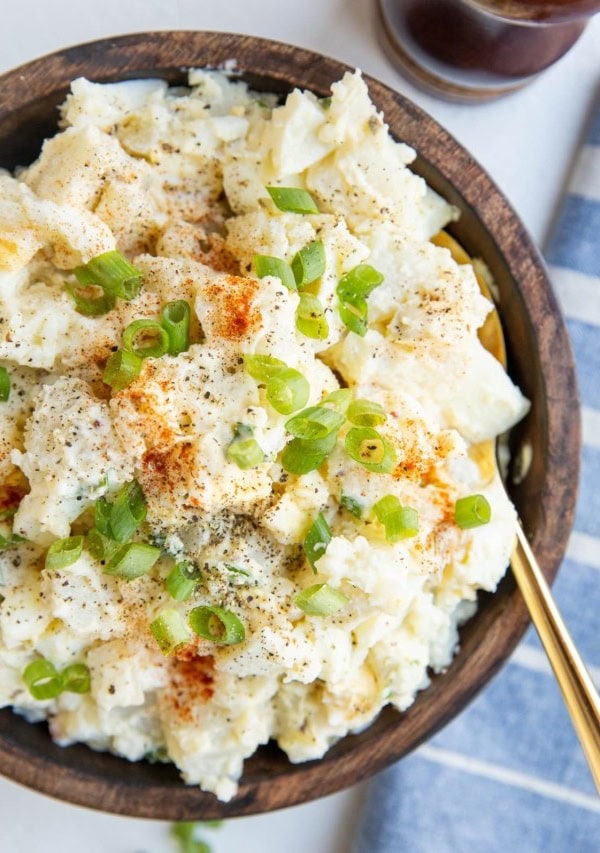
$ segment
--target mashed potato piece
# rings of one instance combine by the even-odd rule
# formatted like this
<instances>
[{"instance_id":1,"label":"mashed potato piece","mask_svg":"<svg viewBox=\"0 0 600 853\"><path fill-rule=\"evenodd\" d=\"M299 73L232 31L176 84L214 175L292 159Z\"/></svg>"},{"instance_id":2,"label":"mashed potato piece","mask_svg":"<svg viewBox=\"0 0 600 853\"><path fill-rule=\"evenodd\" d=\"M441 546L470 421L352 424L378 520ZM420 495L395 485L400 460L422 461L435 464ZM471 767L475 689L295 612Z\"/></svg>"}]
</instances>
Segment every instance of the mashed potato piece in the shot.
<instances>
[{"instance_id":1,"label":"mashed potato piece","mask_svg":"<svg viewBox=\"0 0 600 853\"><path fill-rule=\"evenodd\" d=\"M330 100L294 90L283 104L217 72L196 70L184 91L153 80L102 85L76 79L62 109L62 132L46 142L37 161L14 176L0 174L0 362L11 383L9 398L0 403L0 462L3 471L0 570L0 702L33 720L46 718L58 744L79 741L132 759L167 755L186 779L225 800L234 796L245 758L274 738L294 762L320 758L337 739L366 727L388 702L404 711L434 673L446 668L458 646L458 625L473 612L478 589L494 590L513 548L515 515L493 470L477 463L476 445L508 429L526 413L529 404L476 336L492 305L481 295L472 269L429 241L457 213L408 168L415 152L392 139L358 71L333 84ZM159 321L165 304L183 299L191 310L189 340L182 349L138 360L138 372L118 386L103 380L108 358L124 347L123 332L137 319ZM73 298L74 269L112 250L126 256L143 277L140 294L113 300L102 315L82 314ZM305 407L336 420L329 395L343 387L349 389L325 450L305 443L290 461L290 414ZM255 356L284 363L305 389L286 408L246 360ZM479 494L492 505L490 523L466 530L453 520L456 499ZM354 293L342 307L339 282L361 264L381 273L368 298ZM279 209L266 187L296 187L310 192L316 213ZM381 500L413 511L411 535L396 537L381 520ZM370 434L352 450L358 416L345 408L351 398L379 405ZM31 674L40 660L55 668L54 686L44 690ZM317 269L305 285L299 271L307 246L318 252ZM330 605L308 606L299 593L319 584ZM259 278L255 255L279 259ZM183 564L185 591L173 590L173 572ZM321 528L312 552L304 540L318 519ZM142 554L146 562L127 564L126 554Z\"/></svg>"}]
</instances>

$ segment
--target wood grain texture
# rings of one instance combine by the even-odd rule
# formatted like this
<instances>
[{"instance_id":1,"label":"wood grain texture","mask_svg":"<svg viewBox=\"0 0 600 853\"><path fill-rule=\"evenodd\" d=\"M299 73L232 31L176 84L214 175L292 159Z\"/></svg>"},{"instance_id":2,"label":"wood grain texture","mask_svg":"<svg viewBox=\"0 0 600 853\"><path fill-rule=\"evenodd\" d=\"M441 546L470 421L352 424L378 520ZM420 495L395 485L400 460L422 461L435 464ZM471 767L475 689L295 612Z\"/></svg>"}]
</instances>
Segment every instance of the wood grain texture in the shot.
<instances>
[{"instance_id":1,"label":"wood grain texture","mask_svg":"<svg viewBox=\"0 0 600 853\"><path fill-rule=\"evenodd\" d=\"M134 764L80 745L62 749L53 744L44 725L30 725L7 709L0 712L0 769L7 777L61 799L116 813L172 820L220 818L266 811L302 802L339 790L383 768L430 737L462 709L501 667L529 624L525 608L509 574L494 595L482 595L480 611L461 631L461 650L446 673L436 677L404 715L387 708L365 732L342 739L322 760L293 766L279 749L269 744L247 761L238 796L227 804L182 783L174 767L143 762ZM511 491L547 580L552 581L564 552L574 512L579 460L580 431L576 379L567 334L541 260L514 211L484 171L454 139L417 106L379 82L366 78L374 102L382 109L395 137L413 146L419 155L414 168L432 187L461 209L461 219L450 230L472 256L485 258L500 288L499 309L506 337L511 375L532 401L532 412L512 437L516 450L526 440L533 447L533 463L527 478ZM30 162L38 154L42 139L56 131L57 108L72 79L82 75L99 82L158 75L175 84L185 81L185 67L216 66L234 58L253 87L283 94L296 86L311 89L322 97L347 69L343 64L306 50L252 37L190 31L130 35L66 49L13 70L0 78L0 166L10 168Z\"/></svg>"}]
</instances>

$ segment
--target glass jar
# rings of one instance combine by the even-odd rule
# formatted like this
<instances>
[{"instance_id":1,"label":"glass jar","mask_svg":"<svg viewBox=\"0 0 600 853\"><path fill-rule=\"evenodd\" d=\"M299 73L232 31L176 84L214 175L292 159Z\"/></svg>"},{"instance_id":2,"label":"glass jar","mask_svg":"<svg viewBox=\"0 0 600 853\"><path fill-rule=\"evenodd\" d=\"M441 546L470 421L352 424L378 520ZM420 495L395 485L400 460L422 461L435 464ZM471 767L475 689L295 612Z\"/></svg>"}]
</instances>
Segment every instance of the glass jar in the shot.
<instances>
[{"instance_id":1,"label":"glass jar","mask_svg":"<svg viewBox=\"0 0 600 853\"><path fill-rule=\"evenodd\" d=\"M565 54L578 39L591 15L600 10L600 0L449 0L377 0L384 44L392 60L420 86L436 94L455 100L486 100L520 88Z\"/></svg>"}]
</instances>

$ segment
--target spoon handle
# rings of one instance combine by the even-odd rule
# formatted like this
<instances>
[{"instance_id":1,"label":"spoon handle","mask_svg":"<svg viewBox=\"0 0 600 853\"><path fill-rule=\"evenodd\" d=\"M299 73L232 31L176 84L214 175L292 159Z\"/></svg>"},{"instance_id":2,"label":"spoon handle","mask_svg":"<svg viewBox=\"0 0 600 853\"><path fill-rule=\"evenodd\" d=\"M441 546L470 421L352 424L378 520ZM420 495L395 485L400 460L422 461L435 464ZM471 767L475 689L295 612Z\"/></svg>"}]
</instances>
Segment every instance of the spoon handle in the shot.
<instances>
[{"instance_id":1,"label":"spoon handle","mask_svg":"<svg viewBox=\"0 0 600 853\"><path fill-rule=\"evenodd\" d=\"M552 667L597 788L600 795L600 698L557 608L548 586L519 523L517 527L518 542L511 559L511 568L529 611L530 615Z\"/></svg>"}]
</instances>

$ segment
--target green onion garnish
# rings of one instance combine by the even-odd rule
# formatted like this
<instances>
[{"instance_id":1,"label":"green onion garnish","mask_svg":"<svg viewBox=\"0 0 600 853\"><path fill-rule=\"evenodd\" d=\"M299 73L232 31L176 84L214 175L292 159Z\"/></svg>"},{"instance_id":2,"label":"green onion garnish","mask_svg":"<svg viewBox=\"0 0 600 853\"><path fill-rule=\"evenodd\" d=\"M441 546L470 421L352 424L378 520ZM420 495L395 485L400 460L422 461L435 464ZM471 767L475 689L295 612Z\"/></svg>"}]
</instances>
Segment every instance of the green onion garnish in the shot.
<instances>
[{"instance_id":1,"label":"green onion garnish","mask_svg":"<svg viewBox=\"0 0 600 853\"><path fill-rule=\"evenodd\" d=\"M189 623L193 631L201 637L221 645L232 645L242 642L245 638L245 628L239 618L232 612L217 606L201 606L192 609L189 615Z\"/></svg>"},{"instance_id":2,"label":"green onion garnish","mask_svg":"<svg viewBox=\"0 0 600 853\"><path fill-rule=\"evenodd\" d=\"M302 214L307 214L320 213L317 206L311 195L306 191L300 188L295 188L272 186L267 186L266 189L278 209L285 212L292 212Z\"/></svg>"},{"instance_id":3,"label":"green onion garnish","mask_svg":"<svg viewBox=\"0 0 600 853\"><path fill-rule=\"evenodd\" d=\"M456 500L454 516L456 524L463 529L468 529L473 528L487 524L491 519L491 506L485 497L479 493Z\"/></svg>"},{"instance_id":4,"label":"green onion garnish","mask_svg":"<svg viewBox=\"0 0 600 853\"><path fill-rule=\"evenodd\" d=\"M47 552L45 560L45 569L53 571L62 569L71 565L77 561L81 555L83 548L84 540L84 536L75 536L56 540L51 544Z\"/></svg>"},{"instance_id":5,"label":"green onion garnish","mask_svg":"<svg viewBox=\"0 0 600 853\"><path fill-rule=\"evenodd\" d=\"M396 454L393 446L374 429L366 427L352 427L345 437L345 449L351 458L363 465L367 470L378 473L390 473L396 465Z\"/></svg>"},{"instance_id":6,"label":"green onion garnish","mask_svg":"<svg viewBox=\"0 0 600 853\"><path fill-rule=\"evenodd\" d=\"M384 276L368 264L359 264L339 280L336 291L339 298L338 309L342 320L348 329L361 337L365 337L368 327L368 306L365 298L378 286L383 282Z\"/></svg>"},{"instance_id":7,"label":"green onion garnish","mask_svg":"<svg viewBox=\"0 0 600 853\"><path fill-rule=\"evenodd\" d=\"M366 335L368 328L368 307L365 299L358 297L354 300L339 301L338 306L338 310L343 323L348 329L361 337Z\"/></svg>"},{"instance_id":8,"label":"green onion garnish","mask_svg":"<svg viewBox=\"0 0 600 853\"><path fill-rule=\"evenodd\" d=\"M140 374L144 360L134 353L126 350L117 350L108 358L103 378L104 383L112 387L113 390L117 392L122 390L134 381Z\"/></svg>"},{"instance_id":9,"label":"green onion garnish","mask_svg":"<svg viewBox=\"0 0 600 853\"><path fill-rule=\"evenodd\" d=\"M189 644L191 638L191 634L187 625L182 615L175 608L169 608L161 612L150 624L150 629L160 649L165 656L171 655L181 648Z\"/></svg>"},{"instance_id":10,"label":"green onion garnish","mask_svg":"<svg viewBox=\"0 0 600 853\"><path fill-rule=\"evenodd\" d=\"M347 417L350 422L357 426L364 427L374 427L383 424L387 418L387 414L382 406L375 402L365 399L358 399L351 402L347 410Z\"/></svg>"},{"instance_id":11,"label":"green onion garnish","mask_svg":"<svg viewBox=\"0 0 600 853\"><path fill-rule=\"evenodd\" d=\"M310 391L309 383L299 371L288 367L285 362L273 357L264 355L244 355L245 370L255 379L260 382L266 383L266 395L268 400L275 409L282 414L290 414L305 405L308 399Z\"/></svg>"},{"instance_id":12,"label":"green onion garnish","mask_svg":"<svg viewBox=\"0 0 600 853\"><path fill-rule=\"evenodd\" d=\"M0 401L4 402L8 401L10 394L10 389L11 387L9 374L6 368L2 366L0 369Z\"/></svg>"},{"instance_id":13,"label":"green onion garnish","mask_svg":"<svg viewBox=\"0 0 600 853\"><path fill-rule=\"evenodd\" d=\"M251 576L250 572L246 570L232 564L225 564L224 566L227 571L236 574L244 576L250 578Z\"/></svg>"},{"instance_id":14,"label":"green onion garnish","mask_svg":"<svg viewBox=\"0 0 600 853\"><path fill-rule=\"evenodd\" d=\"M291 263L291 267L297 287L300 289L315 281L321 277L325 271L326 265L325 250L322 240L316 240L309 243L297 252Z\"/></svg>"},{"instance_id":15,"label":"green onion garnish","mask_svg":"<svg viewBox=\"0 0 600 853\"><path fill-rule=\"evenodd\" d=\"M201 578L201 573L194 565L187 561L183 561L176 564L168 576L165 581L165 588L172 598L178 601L183 601L189 599L195 590Z\"/></svg>"},{"instance_id":16,"label":"green onion garnish","mask_svg":"<svg viewBox=\"0 0 600 853\"><path fill-rule=\"evenodd\" d=\"M109 251L93 258L86 264L78 267L73 271L81 286L98 285L112 295L129 301L138 296L142 285L142 272L129 263L125 257L118 251Z\"/></svg>"},{"instance_id":17,"label":"green onion garnish","mask_svg":"<svg viewBox=\"0 0 600 853\"><path fill-rule=\"evenodd\" d=\"M259 382L266 383L272 377L288 369L287 364L282 360L266 355L244 355L244 362L246 370L250 376Z\"/></svg>"},{"instance_id":18,"label":"green onion garnish","mask_svg":"<svg viewBox=\"0 0 600 853\"><path fill-rule=\"evenodd\" d=\"M319 103L322 109L326 111L330 109L332 101L332 97L331 96L327 96L320 99L319 98Z\"/></svg>"},{"instance_id":19,"label":"green onion garnish","mask_svg":"<svg viewBox=\"0 0 600 853\"><path fill-rule=\"evenodd\" d=\"M195 822L179 822L172 825L171 832L172 836L178 843L179 853L211 853L212 849L208 843L197 837L196 831L205 828L215 828L221 825L221 821L199 821Z\"/></svg>"},{"instance_id":20,"label":"green onion garnish","mask_svg":"<svg viewBox=\"0 0 600 853\"><path fill-rule=\"evenodd\" d=\"M129 580L135 579L148 573L160 556L160 549L144 543L135 542L122 545L105 565L104 569L105 573Z\"/></svg>"},{"instance_id":21,"label":"green onion garnish","mask_svg":"<svg viewBox=\"0 0 600 853\"><path fill-rule=\"evenodd\" d=\"M323 307L317 297L309 293L301 293L299 302L296 312L296 327L304 336L314 339L325 340L328 336L329 332L329 328L327 320L325 316Z\"/></svg>"},{"instance_id":22,"label":"green onion garnish","mask_svg":"<svg viewBox=\"0 0 600 853\"><path fill-rule=\"evenodd\" d=\"M89 668L84 664L73 664L66 667L59 673L56 668L50 661L43 658L30 662L25 669L22 677L32 696L36 699L41 701L57 697L64 691L81 694L89 692L91 680Z\"/></svg>"},{"instance_id":23,"label":"green onion garnish","mask_svg":"<svg viewBox=\"0 0 600 853\"><path fill-rule=\"evenodd\" d=\"M339 610L349 602L349 598L340 591L330 586L326 583L314 585L304 589L294 597L294 602L302 611L308 615L319 616L326 616L331 615Z\"/></svg>"},{"instance_id":24,"label":"green onion garnish","mask_svg":"<svg viewBox=\"0 0 600 853\"><path fill-rule=\"evenodd\" d=\"M63 689L62 683L60 675L53 664L47 660L42 658L34 661L27 665L23 673L23 680L32 696L36 699L42 701L58 697Z\"/></svg>"},{"instance_id":25,"label":"green onion garnish","mask_svg":"<svg viewBox=\"0 0 600 853\"><path fill-rule=\"evenodd\" d=\"M253 259L253 264L257 277L261 279L267 276L273 276L279 278L283 285L290 290L297 290L294 274L290 266L283 260L276 257L264 255L255 255Z\"/></svg>"},{"instance_id":26,"label":"green onion garnish","mask_svg":"<svg viewBox=\"0 0 600 853\"><path fill-rule=\"evenodd\" d=\"M398 498L393 495L386 495L373 505L373 510L377 518L385 527L386 539L391 542L396 542L417 535L419 527L418 522L418 513L414 508L402 506Z\"/></svg>"},{"instance_id":27,"label":"green onion garnish","mask_svg":"<svg viewBox=\"0 0 600 853\"><path fill-rule=\"evenodd\" d=\"M66 667L61 671L60 675L63 691L81 694L89 692L91 685L91 677L89 668L85 664L77 663Z\"/></svg>"},{"instance_id":28,"label":"green onion garnish","mask_svg":"<svg viewBox=\"0 0 600 853\"><path fill-rule=\"evenodd\" d=\"M344 416L346 413L352 398L352 392L346 388L342 388L328 394L320 404L323 407L333 408Z\"/></svg>"},{"instance_id":29,"label":"green onion garnish","mask_svg":"<svg viewBox=\"0 0 600 853\"><path fill-rule=\"evenodd\" d=\"M175 300L165 304L161 310L161 324L167 333L169 342L167 352L172 356L176 356L189 349L190 341L190 319L191 311L189 303L184 300Z\"/></svg>"},{"instance_id":30,"label":"green onion garnish","mask_svg":"<svg viewBox=\"0 0 600 853\"><path fill-rule=\"evenodd\" d=\"M112 509L112 505L105 498L101 497L96 501L94 509L95 515L95 525L99 532L104 536L112 538L112 531L110 525L110 520Z\"/></svg>"},{"instance_id":31,"label":"green onion garnish","mask_svg":"<svg viewBox=\"0 0 600 853\"><path fill-rule=\"evenodd\" d=\"M227 448L226 453L227 458L241 469L245 470L253 468L260 464L264 461L265 455L258 443L253 437L253 428L247 424L237 423L234 428L234 438Z\"/></svg>"},{"instance_id":32,"label":"green onion garnish","mask_svg":"<svg viewBox=\"0 0 600 853\"><path fill-rule=\"evenodd\" d=\"M124 350L131 352L140 358L159 358L168 352L170 344L169 334L165 328L157 321L149 319L138 319L129 324L123 332L123 346Z\"/></svg>"},{"instance_id":33,"label":"green onion garnish","mask_svg":"<svg viewBox=\"0 0 600 853\"><path fill-rule=\"evenodd\" d=\"M116 297L112 294L104 290L97 285L93 285L99 292L97 296L86 296L81 293L82 288L66 283L65 288L75 303L77 312L85 316L101 316L106 314L113 309L116 303Z\"/></svg>"},{"instance_id":34,"label":"green onion garnish","mask_svg":"<svg viewBox=\"0 0 600 853\"><path fill-rule=\"evenodd\" d=\"M6 536L0 533L0 551L10 548L20 543L25 541L25 539L17 534L11 531L8 536Z\"/></svg>"},{"instance_id":35,"label":"green onion garnish","mask_svg":"<svg viewBox=\"0 0 600 853\"><path fill-rule=\"evenodd\" d=\"M288 420L285 425L287 431L293 436L308 441L320 440L339 430L345 420L344 416L334 409L323 406L313 406L303 410Z\"/></svg>"},{"instance_id":36,"label":"green onion garnish","mask_svg":"<svg viewBox=\"0 0 600 853\"><path fill-rule=\"evenodd\" d=\"M118 549L121 546L111 538L106 536L97 527L93 527L87 534L86 539L86 545L87 549L93 558L101 562L105 562L109 560Z\"/></svg>"},{"instance_id":37,"label":"green onion garnish","mask_svg":"<svg viewBox=\"0 0 600 853\"><path fill-rule=\"evenodd\" d=\"M110 535L118 542L128 542L147 516L147 508L143 492L138 482L134 479L122 487L112 504L110 510Z\"/></svg>"},{"instance_id":38,"label":"green onion garnish","mask_svg":"<svg viewBox=\"0 0 600 853\"><path fill-rule=\"evenodd\" d=\"M267 381L266 392L267 399L276 411L285 415L289 414L303 407L308 400L310 389L309 383L300 372L292 368L288 368L273 376Z\"/></svg>"},{"instance_id":39,"label":"green onion garnish","mask_svg":"<svg viewBox=\"0 0 600 853\"><path fill-rule=\"evenodd\" d=\"M303 541L303 550L315 574L317 573L315 563L325 552L329 543L332 538L332 532L322 512L319 512Z\"/></svg>"},{"instance_id":40,"label":"green onion garnish","mask_svg":"<svg viewBox=\"0 0 600 853\"><path fill-rule=\"evenodd\" d=\"M334 431L324 438L319 440L306 441L299 438L295 438L287 444L282 453L281 464L286 471L297 475L302 475L319 468L336 445L338 434Z\"/></svg>"},{"instance_id":41,"label":"green onion garnish","mask_svg":"<svg viewBox=\"0 0 600 853\"><path fill-rule=\"evenodd\" d=\"M383 282L384 276L368 264L359 264L342 277L337 284L336 291L338 296L342 302L348 301L353 302L358 298L365 298L378 286Z\"/></svg>"},{"instance_id":42,"label":"green onion garnish","mask_svg":"<svg viewBox=\"0 0 600 853\"><path fill-rule=\"evenodd\" d=\"M363 512L363 507L357 500L352 497L348 495L342 494L340 498L340 505L353 514L356 518L361 519Z\"/></svg>"}]
</instances>

